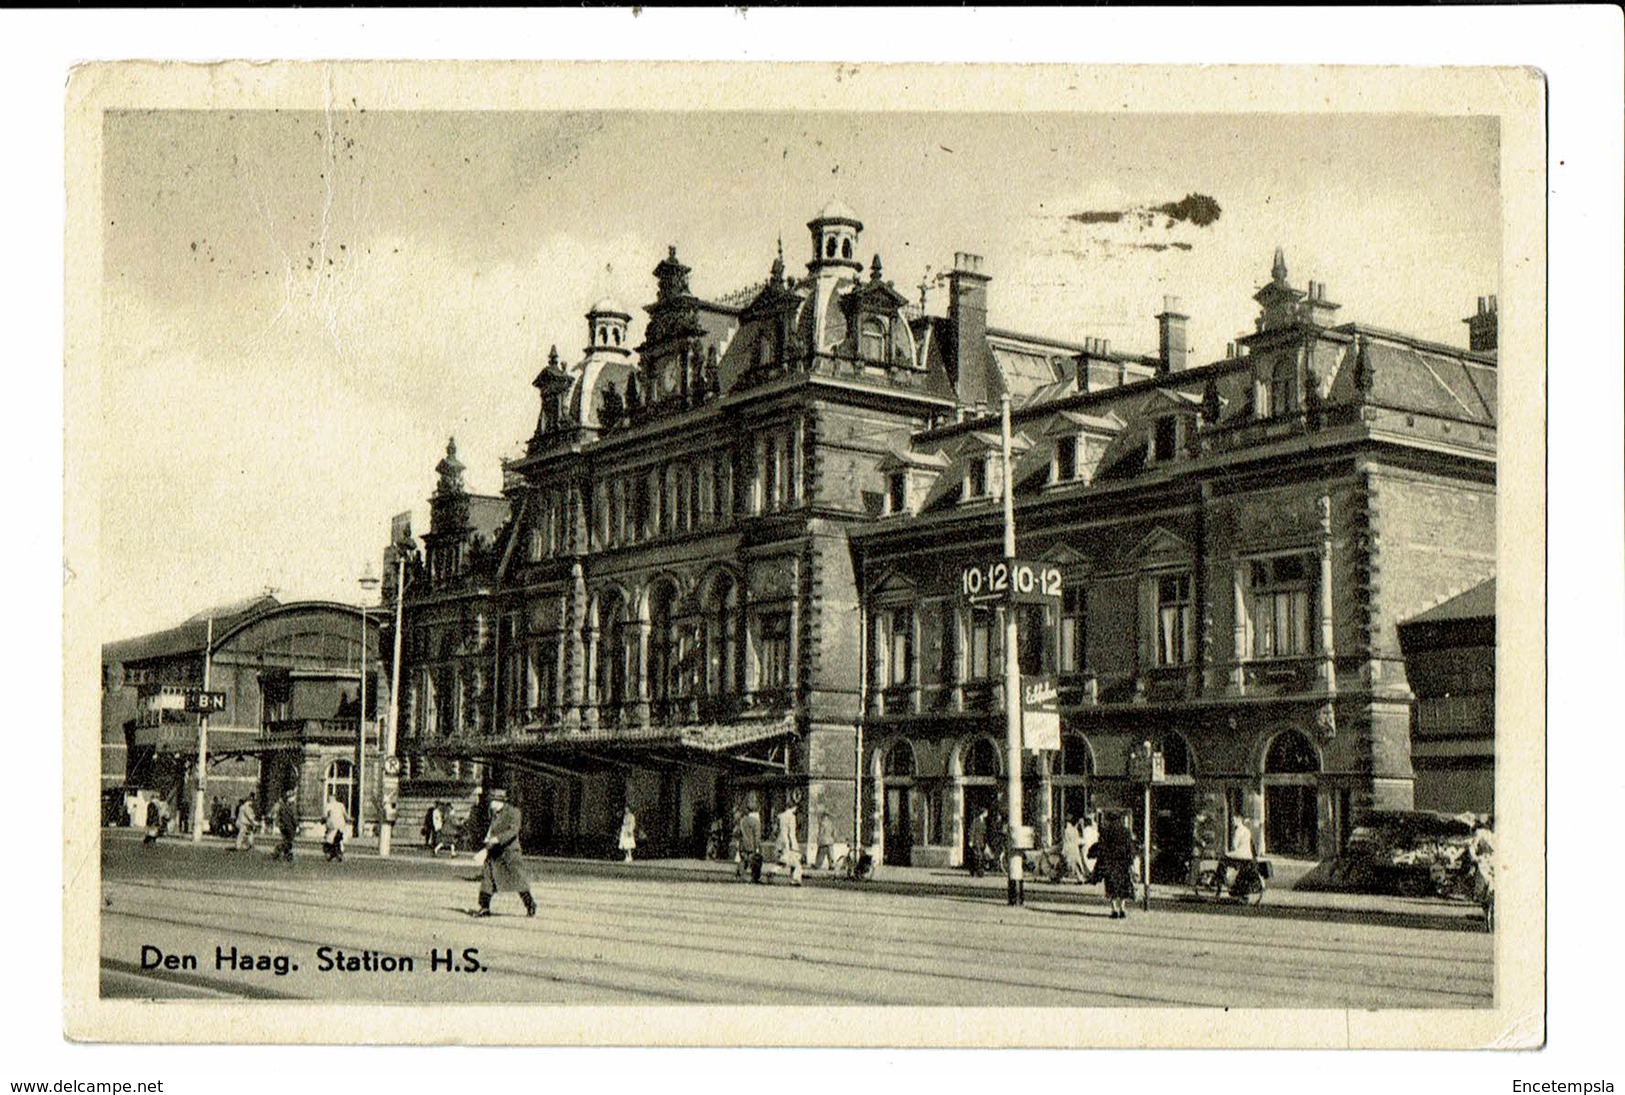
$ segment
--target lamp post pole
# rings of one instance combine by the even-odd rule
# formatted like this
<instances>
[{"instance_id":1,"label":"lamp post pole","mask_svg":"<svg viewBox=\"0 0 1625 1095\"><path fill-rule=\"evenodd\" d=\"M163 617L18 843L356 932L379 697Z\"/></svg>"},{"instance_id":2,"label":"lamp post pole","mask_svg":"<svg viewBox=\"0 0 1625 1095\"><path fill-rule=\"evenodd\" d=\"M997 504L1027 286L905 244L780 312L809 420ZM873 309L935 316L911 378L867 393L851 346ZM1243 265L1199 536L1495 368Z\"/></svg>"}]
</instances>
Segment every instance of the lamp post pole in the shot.
<instances>
[{"instance_id":1,"label":"lamp post pole","mask_svg":"<svg viewBox=\"0 0 1625 1095\"><path fill-rule=\"evenodd\" d=\"M355 836L359 840L364 832L365 802L365 750L367 715L367 679L366 672L368 637L367 627L368 619L367 606L365 594L369 594L378 587L380 580L372 574L370 566L358 581L364 593L360 606L361 630L358 714L355 777L356 800L353 820Z\"/></svg>"},{"instance_id":2,"label":"lamp post pole","mask_svg":"<svg viewBox=\"0 0 1625 1095\"><path fill-rule=\"evenodd\" d=\"M1007 763L1008 831L1006 840L1007 878L1007 898L1010 906L1024 905L1024 856L1016 838L1022 827L1021 720L1021 687L1017 645L1018 631L1015 604L1007 599L1001 608L1004 623L1005 701L1007 740ZM1015 561L1016 543L1013 504L1013 480L1010 394L1006 391L1001 398L1001 433L1004 553L1007 560Z\"/></svg>"},{"instance_id":3,"label":"lamp post pole","mask_svg":"<svg viewBox=\"0 0 1625 1095\"><path fill-rule=\"evenodd\" d=\"M395 623L392 641L393 655L388 715L383 753L384 758L383 809L380 833L379 852L380 858L388 858L391 853L392 833L395 819L393 807L395 787L398 783L398 776L389 771L395 765L398 729L400 673L406 553L397 546L398 562L397 582L395 588Z\"/></svg>"},{"instance_id":4,"label":"lamp post pole","mask_svg":"<svg viewBox=\"0 0 1625 1095\"><path fill-rule=\"evenodd\" d=\"M208 733L210 717L206 709L199 715L199 725L197 769L193 816L193 830L191 835L193 843L201 843L204 832L207 774ZM209 690L212 653L213 618L211 614L207 624L202 685L203 694L206 699ZM162 720L162 711L158 716Z\"/></svg>"}]
</instances>

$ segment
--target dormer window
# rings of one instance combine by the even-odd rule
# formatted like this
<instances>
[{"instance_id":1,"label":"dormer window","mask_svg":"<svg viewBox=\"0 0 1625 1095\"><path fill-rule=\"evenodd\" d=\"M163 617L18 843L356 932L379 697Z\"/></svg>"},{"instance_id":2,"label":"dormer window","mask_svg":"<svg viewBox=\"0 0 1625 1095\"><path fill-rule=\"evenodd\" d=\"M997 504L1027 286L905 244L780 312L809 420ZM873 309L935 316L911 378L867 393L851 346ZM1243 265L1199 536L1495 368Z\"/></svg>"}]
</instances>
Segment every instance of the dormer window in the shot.
<instances>
[{"instance_id":1,"label":"dormer window","mask_svg":"<svg viewBox=\"0 0 1625 1095\"><path fill-rule=\"evenodd\" d=\"M864 361L884 363L889 360L889 347L888 326L885 320L879 317L870 316L863 319L860 331L860 356Z\"/></svg>"},{"instance_id":2,"label":"dormer window","mask_svg":"<svg viewBox=\"0 0 1625 1095\"><path fill-rule=\"evenodd\" d=\"M1268 378L1259 383L1259 405L1257 411L1259 417L1277 417L1294 413L1297 409L1296 364L1290 360L1284 360L1277 363Z\"/></svg>"},{"instance_id":3,"label":"dormer window","mask_svg":"<svg viewBox=\"0 0 1625 1095\"><path fill-rule=\"evenodd\" d=\"M1174 415L1169 415L1156 420L1154 424L1151 454L1153 461L1160 462L1173 459L1178 452L1181 429L1179 418Z\"/></svg>"},{"instance_id":4,"label":"dormer window","mask_svg":"<svg viewBox=\"0 0 1625 1095\"><path fill-rule=\"evenodd\" d=\"M1064 436L1057 439L1055 443L1053 469L1053 481L1057 483L1071 482L1078 478L1080 437L1072 436Z\"/></svg>"},{"instance_id":5,"label":"dormer window","mask_svg":"<svg viewBox=\"0 0 1625 1095\"><path fill-rule=\"evenodd\" d=\"M988 493L989 476L988 471L988 458L984 456L971 460L967 468L965 493L966 499L971 499L985 497Z\"/></svg>"},{"instance_id":6,"label":"dormer window","mask_svg":"<svg viewBox=\"0 0 1625 1095\"><path fill-rule=\"evenodd\" d=\"M886 513L890 515L901 514L907 512L907 493L908 479L906 471L898 471L892 473L888 478L886 501Z\"/></svg>"}]
</instances>

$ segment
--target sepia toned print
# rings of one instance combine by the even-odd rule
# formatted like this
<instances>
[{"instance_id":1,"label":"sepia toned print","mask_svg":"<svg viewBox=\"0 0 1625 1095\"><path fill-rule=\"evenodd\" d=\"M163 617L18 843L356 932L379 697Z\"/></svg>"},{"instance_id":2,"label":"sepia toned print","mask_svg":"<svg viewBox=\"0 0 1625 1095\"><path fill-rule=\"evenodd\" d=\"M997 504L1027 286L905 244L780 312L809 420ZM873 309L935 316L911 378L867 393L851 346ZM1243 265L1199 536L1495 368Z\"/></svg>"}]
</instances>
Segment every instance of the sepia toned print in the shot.
<instances>
[{"instance_id":1,"label":"sepia toned print","mask_svg":"<svg viewBox=\"0 0 1625 1095\"><path fill-rule=\"evenodd\" d=\"M266 1040L956 1045L1528 1045L1541 1031L1541 711L1496 683L1539 676L1539 542L1542 297L1538 269L1539 84L1516 73L1274 70L1198 71L779 66L306 66L165 68L130 65L79 72L70 107L70 310L87 332L69 361L69 546L96 592L68 599L69 650L101 651L99 753L83 673L68 678L69 855L88 865L67 897L69 1032L117 1040L240 1039L234 1009L272 1017ZM202 1002L210 1019L183 1030L153 1019ZM1134 109L1097 89L1108 79L1136 90Z\"/></svg>"}]
</instances>

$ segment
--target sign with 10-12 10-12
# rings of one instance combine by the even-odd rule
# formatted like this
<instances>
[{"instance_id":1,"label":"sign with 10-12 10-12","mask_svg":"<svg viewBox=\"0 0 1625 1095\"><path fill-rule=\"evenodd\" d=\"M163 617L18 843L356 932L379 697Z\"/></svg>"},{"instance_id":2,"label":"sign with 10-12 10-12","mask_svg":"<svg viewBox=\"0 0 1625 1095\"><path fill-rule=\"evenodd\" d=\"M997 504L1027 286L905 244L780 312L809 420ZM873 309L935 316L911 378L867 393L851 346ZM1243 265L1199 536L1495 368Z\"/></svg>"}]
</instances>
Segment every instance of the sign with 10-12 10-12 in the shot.
<instances>
[{"instance_id":1,"label":"sign with 10-12 10-12","mask_svg":"<svg viewBox=\"0 0 1625 1095\"><path fill-rule=\"evenodd\" d=\"M960 577L960 594L972 602L1012 601L1019 603L1043 603L1059 600L1062 595L1062 579L1060 566L1007 558L999 558L963 567Z\"/></svg>"}]
</instances>

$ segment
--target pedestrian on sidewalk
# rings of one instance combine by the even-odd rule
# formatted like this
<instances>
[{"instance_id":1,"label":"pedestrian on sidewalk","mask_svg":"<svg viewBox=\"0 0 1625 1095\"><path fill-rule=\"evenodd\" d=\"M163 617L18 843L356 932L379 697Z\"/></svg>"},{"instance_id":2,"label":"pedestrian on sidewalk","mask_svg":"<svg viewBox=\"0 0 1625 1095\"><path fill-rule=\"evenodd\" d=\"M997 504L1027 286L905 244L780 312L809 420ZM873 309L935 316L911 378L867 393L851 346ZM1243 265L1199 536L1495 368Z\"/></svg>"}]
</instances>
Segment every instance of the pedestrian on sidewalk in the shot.
<instances>
[{"instance_id":1,"label":"pedestrian on sidewalk","mask_svg":"<svg viewBox=\"0 0 1625 1095\"><path fill-rule=\"evenodd\" d=\"M1099 869L1105 884L1105 894L1111 905L1111 919L1126 919L1126 903L1134 898L1133 868L1136 852L1134 841L1122 815L1114 815L1108 819L1102 828L1097 846Z\"/></svg>"},{"instance_id":2,"label":"pedestrian on sidewalk","mask_svg":"<svg viewBox=\"0 0 1625 1095\"><path fill-rule=\"evenodd\" d=\"M255 834L258 824L252 797L246 797L239 803L235 816L236 831L235 850L251 850L254 846Z\"/></svg>"},{"instance_id":3,"label":"pedestrian on sidewalk","mask_svg":"<svg viewBox=\"0 0 1625 1095\"><path fill-rule=\"evenodd\" d=\"M296 800L296 790L290 787L276 807L276 822L280 836L279 846L273 856L273 860L284 860L292 864L294 844L300 825L300 821Z\"/></svg>"},{"instance_id":4,"label":"pedestrian on sidewalk","mask_svg":"<svg viewBox=\"0 0 1625 1095\"><path fill-rule=\"evenodd\" d=\"M431 848L431 854L436 856L443 850L454 857L457 852L457 845L454 837L447 838L454 831L451 804L443 800L435 804L435 819L437 827L433 844Z\"/></svg>"},{"instance_id":5,"label":"pedestrian on sidewalk","mask_svg":"<svg viewBox=\"0 0 1625 1095\"><path fill-rule=\"evenodd\" d=\"M537 907L530 891L530 883L522 868L517 846L520 830L521 813L518 807L508 805L506 789L496 788L491 792L490 815L490 828L484 839L484 859L479 897L479 907L472 915L479 917L491 917L491 897L500 890L510 890L518 893L529 917L536 916Z\"/></svg>"},{"instance_id":6,"label":"pedestrian on sidewalk","mask_svg":"<svg viewBox=\"0 0 1625 1095\"><path fill-rule=\"evenodd\" d=\"M762 826L755 799L748 801L745 814L741 817L739 827L739 851L742 866L748 869L753 883L761 883L763 863L762 848Z\"/></svg>"},{"instance_id":7,"label":"pedestrian on sidewalk","mask_svg":"<svg viewBox=\"0 0 1625 1095\"><path fill-rule=\"evenodd\" d=\"M813 865L815 869L823 867L833 871L835 867L833 853L833 847L836 835L833 822L827 810L821 807L818 814L816 830L816 859Z\"/></svg>"},{"instance_id":8,"label":"pedestrian on sidewalk","mask_svg":"<svg viewBox=\"0 0 1625 1095\"><path fill-rule=\"evenodd\" d=\"M623 816L618 838L618 847L624 854L623 862L628 864L632 863L639 833L636 815L629 804L624 807Z\"/></svg>"},{"instance_id":9,"label":"pedestrian on sidewalk","mask_svg":"<svg viewBox=\"0 0 1625 1095\"><path fill-rule=\"evenodd\" d=\"M148 800L145 817L146 831L143 844L154 844L158 839L162 828L163 820L162 812L157 799Z\"/></svg>"},{"instance_id":10,"label":"pedestrian on sidewalk","mask_svg":"<svg viewBox=\"0 0 1625 1095\"><path fill-rule=\"evenodd\" d=\"M1061 844L1065 871L1065 879L1083 884L1087 883L1087 874L1083 857L1083 839L1078 817L1072 817L1067 820L1063 829Z\"/></svg>"},{"instance_id":11,"label":"pedestrian on sidewalk","mask_svg":"<svg viewBox=\"0 0 1625 1095\"><path fill-rule=\"evenodd\" d=\"M1082 819L1082 826L1080 834L1080 844L1087 883L1092 884L1099 881L1096 847L1099 839L1100 831L1096 814L1087 814Z\"/></svg>"},{"instance_id":12,"label":"pedestrian on sidewalk","mask_svg":"<svg viewBox=\"0 0 1625 1095\"><path fill-rule=\"evenodd\" d=\"M777 826L776 837L780 864L789 870L792 884L799 887L802 883L802 862L800 846L797 837L797 802L792 798L787 804L786 808L777 815Z\"/></svg>"},{"instance_id":13,"label":"pedestrian on sidewalk","mask_svg":"<svg viewBox=\"0 0 1625 1095\"><path fill-rule=\"evenodd\" d=\"M324 813L325 829L323 847L328 860L343 862L343 843L348 821L347 811L341 799L334 797L328 799Z\"/></svg>"},{"instance_id":14,"label":"pedestrian on sidewalk","mask_svg":"<svg viewBox=\"0 0 1625 1095\"><path fill-rule=\"evenodd\" d=\"M967 864L971 877L982 877L985 872L985 865L989 857L988 840L989 810L984 806L972 821L967 842Z\"/></svg>"},{"instance_id":15,"label":"pedestrian on sidewalk","mask_svg":"<svg viewBox=\"0 0 1625 1095\"><path fill-rule=\"evenodd\" d=\"M1217 874L1217 887L1220 893L1240 891L1244 893L1246 886L1257 871L1256 856L1252 832L1241 815L1232 816L1230 840L1225 856L1221 859Z\"/></svg>"}]
</instances>

